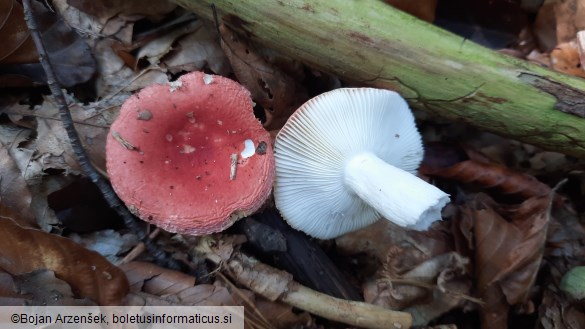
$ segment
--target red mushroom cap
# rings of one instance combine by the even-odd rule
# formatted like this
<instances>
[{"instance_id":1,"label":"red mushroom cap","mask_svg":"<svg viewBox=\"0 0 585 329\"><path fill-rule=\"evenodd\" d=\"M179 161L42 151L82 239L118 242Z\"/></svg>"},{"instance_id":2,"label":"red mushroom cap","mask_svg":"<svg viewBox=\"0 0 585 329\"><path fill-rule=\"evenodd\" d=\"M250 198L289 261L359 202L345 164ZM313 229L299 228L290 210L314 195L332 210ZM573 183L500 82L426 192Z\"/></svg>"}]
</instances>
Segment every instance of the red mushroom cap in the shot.
<instances>
[{"instance_id":1,"label":"red mushroom cap","mask_svg":"<svg viewBox=\"0 0 585 329\"><path fill-rule=\"evenodd\" d=\"M182 76L178 81L165 85L155 85L148 87L131 97L123 104L118 117L112 125L107 140L106 151L107 169L114 190L135 215L168 231L186 234L202 235L221 231L230 226L238 219L258 210L270 194L274 176L274 159L270 135L254 116L250 94L244 87L229 79L200 72L194 72Z\"/></svg>"}]
</instances>

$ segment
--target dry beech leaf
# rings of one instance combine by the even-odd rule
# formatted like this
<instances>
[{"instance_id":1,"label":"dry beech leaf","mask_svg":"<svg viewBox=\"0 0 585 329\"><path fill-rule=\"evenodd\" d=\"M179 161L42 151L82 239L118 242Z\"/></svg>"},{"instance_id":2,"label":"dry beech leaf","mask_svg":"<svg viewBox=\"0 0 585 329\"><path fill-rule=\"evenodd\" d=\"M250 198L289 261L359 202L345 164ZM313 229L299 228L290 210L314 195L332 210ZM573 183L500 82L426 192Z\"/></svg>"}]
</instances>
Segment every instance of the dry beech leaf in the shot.
<instances>
[{"instance_id":1,"label":"dry beech leaf","mask_svg":"<svg viewBox=\"0 0 585 329\"><path fill-rule=\"evenodd\" d=\"M435 256L452 251L451 242L447 233L442 230L440 226L435 229L424 231L416 231L403 228L387 220L380 220L375 223L363 229L346 234L336 239L336 244L338 249L342 254L351 255L361 253L366 253L371 256L382 262L387 262L390 252L397 256L392 259L392 266L395 274L399 275L411 269L418 264ZM441 222L436 225L444 225L448 222Z\"/></svg>"},{"instance_id":2,"label":"dry beech leaf","mask_svg":"<svg viewBox=\"0 0 585 329\"><path fill-rule=\"evenodd\" d=\"M556 26L555 11L556 1L546 1L542 3L534 22L532 29L540 51L547 53L558 43L557 41Z\"/></svg>"},{"instance_id":3,"label":"dry beech leaf","mask_svg":"<svg viewBox=\"0 0 585 329\"><path fill-rule=\"evenodd\" d=\"M2 40L2 47L0 47L0 64L18 64L29 63L38 61L38 56L36 48L28 31L24 18L23 7L17 0L0 0L0 37Z\"/></svg>"},{"instance_id":4,"label":"dry beech leaf","mask_svg":"<svg viewBox=\"0 0 585 329\"><path fill-rule=\"evenodd\" d=\"M479 153L471 154L471 160L468 155L457 149L443 144L434 144L428 146L425 153L425 157L419 170L422 175L440 177L455 180L467 184L471 184L483 188L490 189L498 193L508 196L516 197L522 200L533 197L538 197L550 195L551 188L547 185L539 181L533 176L523 173L517 172L499 164L490 162Z\"/></svg>"},{"instance_id":5,"label":"dry beech leaf","mask_svg":"<svg viewBox=\"0 0 585 329\"><path fill-rule=\"evenodd\" d=\"M574 41L569 41L571 42L562 43L558 45L551 51L550 56L551 65L554 70L576 76L580 77L585 78L585 71L581 65L581 60L579 54L578 44Z\"/></svg>"},{"instance_id":6,"label":"dry beech leaf","mask_svg":"<svg viewBox=\"0 0 585 329\"><path fill-rule=\"evenodd\" d=\"M508 311L510 306L528 302L528 295L533 285L541 263L550 219L550 197L536 197L528 199L518 206L504 208L499 206L486 195L480 194L468 205L461 207L461 217L460 226L469 227L471 222L471 229L473 233L473 239L470 243L474 253L475 263L475 278L479 296L486 303L481 309L481 316L482 328L506 328Z\"/></svg>"},{"instance_id":7,"label":"dry beech leaf","mask_svg":"<svg viewBox=\"0 0 585 329\"><path fill-rule=\"evenodd\" d=\"M45 45L48 57L51 59L57 80L63 87L70 87L88 81L96 71L96 64L87 44L78 34L65 25L61 19L38 2L34 1L30 3L34 11L41 33L41 37ZM4 37L3 40L9 40L9 44L3 43L4 51L0 50L0 77L5 76L6 78L1 80L4 86L15 86L11 78L17 76L22 79L31 79L29 84L40 83L45 83L46 78L41 65L38 61L38 55L29 35L28 29L25 23L22 11L22 5L14 0L0 0L0 6L5 7L0 9L8 9L8 16L3 18L9 20L4 25L0 26L0 37ZM19 79L16 81L19 87L23 82ZM3 14L0 14L0 23L2 18Z\"/></svg>"},{"instance_id":8,"label":"dry beech leaf","mask_svg":"<svg viewBox=\"0 0 585 329\"><path fill-rule=\"evenodd\" d=\"M195 285L195 277L176 271L163 268L151 263L134 261L130 263L120 265L120 269L126 273L132 292L138 292L142 291L159 296L176 294Z\"/></svg>"},{"instance_id":9,"label":"dry beech leaf","mask_svg":"<svg viewBox=\"0 0 585 329\"><path fill-rule=\"evenodd\" d=\"M169 303L180 305L215 306L224 305L242 305L242 301L224 287L208 284L203 284L195 285L195 277L176 271L163 268L151 263L139 262L135 261L130 263L119 266L126 274L130 283L132 293L147 299L155 303L157 299L154 296L160 297L160 300Z\"/></svg>"},{"instance_id":10,"label":"dry beech leaf","mask_svg":"<svg viewBox=\"0 0 585 329\"><path fill-rule=\"evenodd\" d=\"M435 307L434 314L423 314L419 312L419 316L425 316L424 321L417 321L423 319L415 319L415 323L426 322L458 305L461 300L461 294L468 294L471 286L469 280L462 280L463 275L466 274L469 260L452 251L433 257L416 265L408 271L398 276L392 268L392 258L396 256L392 252L384 262L382 269L376 274L376 278L369 281L364 288L364 301L392 309L402 309L409 307L416 309L426 304L434 304L435 300L440 300L444 303L439 307ZM457 291L459 295L444 299L440 292L446 293L444 288L456 281L461 281L463 290ZM448 292L454 293L455 289ZM433 293L436 288L438 292ZM432 289L427 287L437 287ZM448 299L450 303L445 303Z\"/></svg>"},{"instance_id":11,"label":"dry beech leaf","mask_svg":"<svg viewBox=\"0 0 585 329\"><path fill-rule=\"evenodd\" d=\"M181 71L187 72L201 70L207 66L213 73L220 75L227 76L230 71L230 64L217 39L217 34L215 30L206 25L202 25L195 31L179 39L172 52L164 58L162 63L171 73L175 74Z\"/></svg>"},{"instance_id":12,"label":"dry beech leaf","mask_svg":"<svg viewBox=\"0 0 585 329\"><path fill-rule=\"evenodd\" d=\"M69 239L33 229L24 228L18 225L8 216L2 216L0 220L0 268L13 275L19 275L41 269L47 269L55 272L55 276L67 282L78 296L96 301L99 305L110 305L119 304L128 292L128 282L123 272L97 253L83 248Z\"/></svg>"},{"instance_id":13,"label":"dry beech leaf","mask_svg":"<svg viewBox=\"0 0 585 329\"><path fill-rule=\"evenodd\" d=\"M15 108L11 113L27 116L32 116L36 121L36 128L37 136L25 147L35 153L29 164L31 166L27 172L28 178L44 176L47 169L55 169L75 174L80 173L80 168L59 114L58 107L54 102L53 98L46 97L42 105L36 107L34 111L24 110ZM105 142L109 125L113 119L113 114L103 109L108 103L93 103L86 105L74 102L70 100L69 104L77 132L84 147L88 153L94 165L100 168L105 168ZM122 102L117 97L111 101Z\"/></svg>"},{"instance_id":14,"label":"dry beech leaf","mask_svg":"<svg viewBox=\"0 0 585 329\"><path fill-rule=\"evenodd\" d=\"M32 194L27 186L26 182L12 157L10 155L6 146L0 140L0 204L20 214L19 219L19 224L28 227L34 227L36 222L34 215L31 209Z\"/></svg>"},{"instance_id":15,"label":"dry beech leaf","mask_svg":"<svg viewBox=\"0 0 585 329\"><path fill-rule=\"evenodd\" d=\"M161 18L176 8L176 4L165 1L153 1L131 0L122 1L112 0L102 0L98 1L88 0L67 0L68 4L88 14L99 18L100 22L105 23L113 18L117 16L130 17L141 17L145 16L152 19Z\"/></svg>"},{"instance_id":16,"label":"dry beech leaf","mask_svg":"<svg viewBox=\"0 0 585 329\"><path fill-rule=\"evenodd\" d=\"M203 284L193 285L194 279L185 274L162 268L152 264L137 262L132 262L121 266L127 273L132 284L132 290L127 299L128 305L181 306L245 306L245 328L257 328L252 324L267 324L261 328L272 328L264 320L268 318L274 329L287 329L302 325L308 325L311 321L311 316L304 312L296 315L291 306L276 302L268 301L262 298L258 298L249 290L239 289L229 282L226 287L217 279L214 284ZM158 281L159 275L178 279L173 288L178 293L169 295L165 294L161 295L151 294L141 290L144 283L151 280Z\"/></svg>"},{"instance_id":17,"label":"dry beech leaf","mask_svg":"<svg viewBox=\"0 0 585 329\"><path fill-rule=\"evenodd\" d=\"M541 325L539 328L548 329L558 329L562 328L571 329L576 329L585 328L585 313L582 308L582 303L578 302L574 303L567 300L565 296L560 295L556 288L552 287L548 287L543 293L542 302L539 308L539 321Z\"/></svg>"},{"instance_id":18,"label":"dry beech leaf","mask_svg":"<svg viewBox=\"0 0 585 329\"><path fill-rule=\"evenodd\" d=\"M257 53L223 24L219 28L221 36L221 46L229 60L233 70L239 82L251 92L252 99L264 108L266 115L264 126L267 130L273 130L281 128L290 116L308 97L306 91L294 79L281 69L270 63Z\"/></svg>"},{"instance_id":19,"label":"dry beech leaf","mask_svg":"<svg viewBox=\"0 0 585 329\"><path fill-rule=\"evenodd\" d=\"M554 1L555 5L556 30L558 42L561 43L567 42L574 39L578 31L585 30L585 2L580 0L564 0L560 1Z\"/></svg>"},{"instance_id":20,"label":"dry beech leaf","mask_svg":"<svg viewBox=\"0 0 585 329\"><path fill-rule=\"evenodd\" d=\"M309 328L312 321L311 315L306 312L293 312L293 307L290 305L278 302L273 302L260 298L255 301L255 305L261 313L267 315L266 317L271 324L276 328L280 329L297 328Z\"/></svg>"},{"instance_id":21,"label":"dry beech leaf","mask_svg":"<svg viewBox=\"0 0 585 329\"><path fill-rule=\"evenodd\" d=\"M421 19L429 22L433 22L434 20L437 3L437 0L420 0L416 1L406 0L385 0L385 2L395 7L408 13Z\"/></svg>"}]
</instances>

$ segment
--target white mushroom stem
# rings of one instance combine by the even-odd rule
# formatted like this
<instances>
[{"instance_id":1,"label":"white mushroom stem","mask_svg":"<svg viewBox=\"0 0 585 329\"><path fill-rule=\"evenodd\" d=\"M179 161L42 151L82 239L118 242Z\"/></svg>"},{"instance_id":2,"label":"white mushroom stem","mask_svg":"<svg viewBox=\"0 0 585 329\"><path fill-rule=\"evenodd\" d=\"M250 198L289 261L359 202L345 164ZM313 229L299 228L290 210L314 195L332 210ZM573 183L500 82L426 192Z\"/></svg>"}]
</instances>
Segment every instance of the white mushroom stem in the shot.
<instances>
[{"instance_id":1,"label":"white mushroom stem","mask_svg":"<svg viewBox=\"0 0 585 329\"><path fill-rule=\"evenodd\" d=\"M448 195L436 187L426 182L412 174L387 163L371 153L362 153L352 157L345 166L344 179L345 185L365 202L375 209L385 218L401 226L418 230L426 230L432 222L441 219L441 210L449 201Z\"/></svg>"}]
</instances>

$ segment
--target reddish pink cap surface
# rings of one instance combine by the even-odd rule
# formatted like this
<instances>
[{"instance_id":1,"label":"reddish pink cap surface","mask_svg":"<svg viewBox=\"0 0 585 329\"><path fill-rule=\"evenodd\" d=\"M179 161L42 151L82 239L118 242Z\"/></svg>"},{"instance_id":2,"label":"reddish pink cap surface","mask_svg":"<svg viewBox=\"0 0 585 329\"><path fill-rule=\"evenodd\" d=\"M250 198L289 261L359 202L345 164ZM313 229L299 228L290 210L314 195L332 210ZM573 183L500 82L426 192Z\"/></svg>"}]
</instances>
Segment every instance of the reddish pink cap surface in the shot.
<instances>
[{"instance_id":1,"label":"reddish pink cap surface","mask_svg":"<svg viewBox=\"0 0 585 329\"><path fill-rule=\"evenodd\" d=\"M274 176L274 159L270 135L254 116L250 94L244 87L229 79L200 72L194 72L182 76L178 81L164 85L153 85L142 90L124 103L116 120L111 126L106 148L107 170L116 193L137 216L168 231L186 234L202 235L221 231L230 226L238 219L258 210L270 194Z\"/></svg>"}]
</instances>

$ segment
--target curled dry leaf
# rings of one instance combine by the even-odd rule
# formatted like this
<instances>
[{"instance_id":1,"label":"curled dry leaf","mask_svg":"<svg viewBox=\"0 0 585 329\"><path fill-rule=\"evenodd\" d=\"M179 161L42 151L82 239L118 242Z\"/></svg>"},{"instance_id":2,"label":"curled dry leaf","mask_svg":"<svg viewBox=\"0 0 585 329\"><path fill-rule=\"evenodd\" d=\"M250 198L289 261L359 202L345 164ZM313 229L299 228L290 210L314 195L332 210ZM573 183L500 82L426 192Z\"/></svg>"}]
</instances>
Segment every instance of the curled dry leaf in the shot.
<instances>
[{"instance_id":1,"label":"curled dry leaf","mask_svg":"<svg viewBox=\"0 0 585 329\"><path fill-rule=\"evenodd\" d=\"M558 44L551 52L550 55L551 65L554 70L576 76L580 77L585 78L585 71L581 64L581 59L579 53L579 49L577 44L574 40L569 42Z\"/></svg>"},{"instance_id":2,"label":"curled dry leaf","mask_svg":"<svg viewBox=\"0 0 585 329\"><path fill-rule=\"evenodd\" d=\"M91 299L102 305L110 305L119 304L128 292L128 282L123 272L97 253L83 248L69 239L33 229L24 228L16 224L15 221L6 216L0 218L0 267L12 275L18 275L41 269L47 269L55 272L55 276L67 282L78 296Z\"/></svg>"},{"instance_id":3,"label":"curled dry leaf","mask_svg":"<svg viewBox=\"0 0 585 329\"><path fill-rule=\"evenodd\" d=\"M435 229L424 232L405 229L394 224L386 220L381 220L363 229L346 234L336 239L337 248L341 253L350 255L360 253L366 253L376 258L381 262L391 262L391 264L387 263L392 270L392 274L396 275L400 275L410 270L419 264L438 255L446 253L452 250L450 238L444 230L439 225L443 225L447 222L441 222Z\"/></svg>"},{"instance_id":4,"label":"curled dry leaf","mask_svg":"<svg viewBox=\"0 0 585 329\"><path fill-rule=\"evenodd\" d=\"M419 169L420 173L425 175L446 178L488 189L507 196L516 197L522 200L533 197L540 197L550 195L551 189L549 186L539 181L533 176L515 171L499 164L490 162L479 154L472 154L472 158L448 146L441 144L427 146L425 157ZM449 157L445 157L444 154L449 154Z\"/></svg>"},{"instance_id":5,"label":"curled dry leaf","mask_svg":"<svg viewBox=\"0 0 585 329\"><path fill-rule=\"evenodd\" d=\"M216 31L207 25L201 24L198 29L178 40L173 50L173 52L163 59L163 64L173 74L183 71L188 72L202 70L207 67L214 73L220 75L227 76L230 71L230 65L228 60L218 41Z\"/></svg>"},{"instance_id":6,"label":"curled dry leaf","mask_svg":"<svg viewBox=\"0 0 585 329\"><path fill-rule=\"evenodd\" d=\"M449 252L429 259L418 264L408 271L400 275L395 274L391 264L393 255L389 254L389 258L385 262L381 270L376 274L376 278L369 281L364 288L364 298L367 302L393 309L402 309L409 307L415 309L424 305L434 303L435 299L440 299L444 302L446 298L440 298L441 293L450 294L451 302L437 307L432 314L419 312L419 316L424 317L424 320L415 318L415 322L427 323L428 321L458 305L461 294L468 294L468 290L471 286L470 282L466 282L464 291L447 291L448 281L460 281L465 284L461 278L466 273L469 260L454 252Z\"/></svg>"},{"instance_id":7,"label":"curled dry leaf","mask_svg":"<svg viewBox=\"0 0 585 329\"><path fill-rule=\"evenodd\" d=\"M195 277L176 271L163 268L151 263L134 261L126 264L120 265L120 269L125 272L132 290L134 292L142 291L151 294L159 296L172 295L193 287L195 284Z\"/></svg>"},{"instance_id":8,"label":"curled dry leaf","mask_svg":"<svg viewBox=\"0 0 585 329\"><path fill-rule=\"evenodd\" d=\"M208 284L200 284L196 285L195 277L173 270L163 268L151 263L139 262L135 261L120 266L127 276L131 286L131 292L154 303L159 300L178 305L217 306L226 305L242 305L242 301L227 289L221 286Z\"/></svg>"},{"instance_id":9,"label":"curled dry leaf","mask_svg":"<svg viewBox=\"0 0 585 329\"><path fill-rule=\"evenodd\" d=\"M267 130L273 130L281 128L289 117L308 97L306 92L300 84L288 74L255 52L248 44L243 41L231 30L222 24L219 28L221 36L221 45L229 60L233 70L239 82L251 92L252 99L264 108L266 115L264 126Z\"/></svg>"},{"instance_id":10,"label":"curled dry leaf","mask_svg":"<svg viewBox=\"0 0 585 329\"><path fill-rule=\"evenodd\" d=\"M19 212L21 221L19 223L24 226L31 227L36 226L35 217L31 209L32 194L27 185L25 180L15 162L9 153L7 148L0 139L0 201L1 209L6 207L15 212Z\"/></svg>"},{"instance_id":11,"label":"curled dry leaf","mask_svg":"<svg viewBox=\"0 0 585 329\"><path fill-rule=\"evenodd\" d=\"M43 103L32 111L15 106L8 110L12 114L23 116L30 116L35 119L37 136L29 143L23 149L34 153L28 164L27 175L27 180L44 176L47 169L55 169L75 174L80 173L80 169L58 111L58 107L52 98L45 98ZM86 105L77 103L70 99L69 105L81 142L88 153L94 165L105 170L105 142L109 125L113 119L113 114L103 108L110 103L93 103ZM111 101L122 102L117 98Z\"/></svg>"},{"instance_id":12,"label":"curled dry leaf","mask_svg":"<svg viewBox=\"0 0 585 329\"><path fill-rule=\"evenodd\" d=\"M528 302L529 293L533 285L541 263L550 217L550 211L551 197L547 196L530 198L517 206L505 208L499 206L486 195L481 194L468 205L461 207L460 228L465 229L471 228L473 234L472 241L469 241L474 254L475 262L475 280L479 295L486 303L481 310L482 328L506 328L508 310L510 306Z\"/></svg>"},{"instance_id":13,"label":"curled dry leaf","mask_svg":"<svg viewBox=\"0 0 585 329\"><path fill-rule=\"evenodd\" d=\"M414 323L418 325L426 324L430 320L460 305L463 295L469 295L471 283L468 277L467 259L452 251L453 247L447 229L449 222L436 223L431 230L424 232L408 230L398 227L390 222L381 220L361 230L347 234L336 239L338 250L347 254L366 253L378 259L384 265L364 284L364 298L366 302L392 309L402 309L409 307L408 312L412 314Z\"/></svg>"},{"instance_id":14,"label":"curled dry leaf","mask_svg":"<svg viewBox=\"0 0 585 329\"><path fill-rule=\"evenodd\" d=\"M277 328L290 328L296 325L308 325L311 321L311 316L307 313L296 314L290 305L266 300L255 296L250 291L233 287L230 288L219 284L201 284L195 285L195 277L176 271L163 268L151 263L137 262L132 262L119 266L127 275L131 288L130 301L135 300L134 304L151 305L167 305L230 306L245 305L246 321L259 317L256 312L260 312L262 318L267 318L269 322Z\"/></svg>"}]
</instances>

